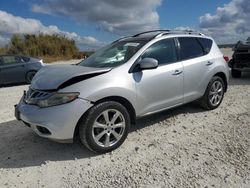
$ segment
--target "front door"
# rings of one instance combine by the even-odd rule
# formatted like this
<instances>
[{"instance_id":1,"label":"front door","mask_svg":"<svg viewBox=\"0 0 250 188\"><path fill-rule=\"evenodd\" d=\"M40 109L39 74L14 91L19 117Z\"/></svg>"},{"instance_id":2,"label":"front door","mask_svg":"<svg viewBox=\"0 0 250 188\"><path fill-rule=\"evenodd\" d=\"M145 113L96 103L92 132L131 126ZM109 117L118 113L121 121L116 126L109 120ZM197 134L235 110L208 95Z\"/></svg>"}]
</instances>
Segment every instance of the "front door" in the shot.
<instances>
[{"instance_id":1,"label":"front door","mask_svg":"<svg viewBox=\"0 0 250 188\"><path fill-rule=\"evenodd\" d=\"M183 67L182 62L178 62L178 61L174 39L165 39L155 43L148 48L141 57L142 59L147 57L157 59L159 66L155 69L147 70L143 70L139 72L133 73L137 91L137 104L139 112L139 116L153 113L173 106L178 105L183 103Z\"/></svg>"}]
</instances>

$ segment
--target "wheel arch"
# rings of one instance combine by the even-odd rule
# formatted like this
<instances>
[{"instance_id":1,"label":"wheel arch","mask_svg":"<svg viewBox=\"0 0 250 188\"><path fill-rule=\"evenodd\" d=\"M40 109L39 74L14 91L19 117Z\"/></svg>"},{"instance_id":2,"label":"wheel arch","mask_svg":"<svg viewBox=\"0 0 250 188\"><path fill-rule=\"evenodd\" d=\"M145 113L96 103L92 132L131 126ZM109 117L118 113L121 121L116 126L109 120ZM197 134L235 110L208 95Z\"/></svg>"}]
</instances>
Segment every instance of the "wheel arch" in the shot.
<instances>
[{"instance_id":1,"label":"wheel arch","mask_svg":"<svg viewBox=\"0 0 250 188\"><path fill-rule=\"evenodd\" d=\"M25 81L27 81L27 77L29 73L34 72L36 74L38 71L34 69L29 69L31 70L26 71L25 76Z\"/></svg>"},{"instance_id":2,"label":"wheel arch","mask_svg":"<svg viewBox=\"0 0 250 188\"><path fill-rule=\"evenodd\" d=\"M227 92L228 86L227 78L225 74L226 73L220 72L217 73L212 77L217 76L221 78L222 78L223 82L224 80L225 88L225 92Z\"/></svg>"},{"instance_id":3,"label":"wheel arch","mask_svg":"<svg viewBox=\"0 0 250 188\"><path fill-rule=\"evenodd\" d=\"M131 122L131 123L135 123L136 119L136 113L135 109L130 101L123 97L119 96L108 96L110 97L106 97L99 100L95 102L94 103L94 104L98 104L106 101L114 101L119 103L123 105L127 110L130 116Z\"/></svg>"},{"instance_id":4,"label":"wheel arch","mask_svg":"<svg viewBox=\"0 0 250 188\"><path fill-rule=\"evenodd\" d=\"M91 103L95 104L93 106L100 103L108 101L112 101L117 102L124 106L127 110L130 116L130 120L133 125L136 121L136 113L135 109L130 101L123 97L119 96L107 96L109 97L105 97L94 102ZM85 118L88 113L90 109L89 109L84 113L83 114L78 121L76 127L75 125L74 135L74 139L77 138L78 134L79 125L81 121Z\"/></svg>"},{"instance_id":5,"label":"wheel arch","mask_svg":"<svg viewBox=\"0 0 250 188\"><path fill-rule=\"evenodd\" d=\"M25 77L27 77L28 73L32 72L36 72L37 74L38 70L32 69L31 69L27 71L26 70Z\"/></svg>"}]
</instances>

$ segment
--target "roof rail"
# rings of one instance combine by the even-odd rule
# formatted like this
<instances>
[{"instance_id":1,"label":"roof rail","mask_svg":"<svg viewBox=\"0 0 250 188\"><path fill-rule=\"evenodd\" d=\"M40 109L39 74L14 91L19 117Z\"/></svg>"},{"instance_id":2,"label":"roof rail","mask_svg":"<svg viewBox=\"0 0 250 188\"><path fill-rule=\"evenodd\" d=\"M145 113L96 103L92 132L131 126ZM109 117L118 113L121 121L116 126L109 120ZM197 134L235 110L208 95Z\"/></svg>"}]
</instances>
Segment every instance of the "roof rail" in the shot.
<instances>
[{"instance_id":1,"label":"roof rail","mask_svg":"<svg viewBox=\"0 0 250 188\"><path fill-rule=\"evenodd\" d=\"M165 30L161 29L163 30L152 30L144 32L139 33L132 36L133 37L137 37L144 34L155 32L162 32L160 33L164 32L167 32L172 31L167 29ZM158 35L158 34L157 33L157 35Z\"/></svg>"},{"instance_id":2,"label":"roof rail","mask_svg":"<svg viewBox=\"0 0 250 188\"><path fill-rule=\"evenodd\" d=\"M197 35L201 35L201 36L205 35L197 31L191 30L173 30L167 29L164 29L160 30L154 30L143 32L137 34L132 36L133 37L137 37L144 34L156 32L161 32L157 34L154 37L156 38L164 35L171 34L187 34L192 35L190 34Z\"/></svg>"},{"instance_id":3,"label":"roof rail","mask_svg":"<svg viewBox=\"0 0 250 188\"><path fill-rule=\"evenodd\" d=\"M132 36L123 37L118 39L119 40L114 41L113 43L120 41L124 39L130 38L137 37L141 35L155 32L159 32L158 33L151 37L153 38L151 39L155 38L162 37L160 36L171 34L180 34L193 35L197 35L204 36L204 34L197 31L191 30L176 30L164 29L160 29L158 30L152 30L139 33Z\"/></svg>"},{"instance_id":4,"label":"roof rail","mask_svg":"<svg viewBox=\"0 0 250 188\"><path fill-rule=\"evenodd\" d=\"M197 31L189 30L170 30L170 31L159 33L159 34L154 37L156 38L164 35L173 34L180 34L193 35L197 35L204 36L204 34Z\"/></svg>"}]
</instances>

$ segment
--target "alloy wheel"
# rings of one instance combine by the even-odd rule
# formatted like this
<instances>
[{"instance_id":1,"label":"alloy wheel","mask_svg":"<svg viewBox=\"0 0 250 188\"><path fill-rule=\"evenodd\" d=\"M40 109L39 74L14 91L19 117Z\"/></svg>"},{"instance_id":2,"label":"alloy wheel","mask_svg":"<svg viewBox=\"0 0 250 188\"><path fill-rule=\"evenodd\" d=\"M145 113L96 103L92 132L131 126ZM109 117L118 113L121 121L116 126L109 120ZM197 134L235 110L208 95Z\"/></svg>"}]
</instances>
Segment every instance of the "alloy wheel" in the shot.
<instances>
[{"instance_id":1,"label":"alloy wheel","mask_svg":"<svg viewBox=\"0 0 250 188\"><path fill-rule=\"evenodd\" d=\"M96 144L102 147L110 147L116 144L122 137L123 136L126 124L125 119L121 112L115 109L108 109L104 111L95 119L93 127L92 130L92 136Z\"/></svg>"},{"instance_id":2,"label":"alloy wheel","mask_svg":"<svg viewBox=\"0 0 250 188\"><path fill-rule=\"evenodd\" d=\"M223 86L221 82L219 81L215 81L212 85L212 86L209 93L209 100L212 106L218 106L216 105L220 104L221 101L223 97Z\"/></svg>"}]
</instances>

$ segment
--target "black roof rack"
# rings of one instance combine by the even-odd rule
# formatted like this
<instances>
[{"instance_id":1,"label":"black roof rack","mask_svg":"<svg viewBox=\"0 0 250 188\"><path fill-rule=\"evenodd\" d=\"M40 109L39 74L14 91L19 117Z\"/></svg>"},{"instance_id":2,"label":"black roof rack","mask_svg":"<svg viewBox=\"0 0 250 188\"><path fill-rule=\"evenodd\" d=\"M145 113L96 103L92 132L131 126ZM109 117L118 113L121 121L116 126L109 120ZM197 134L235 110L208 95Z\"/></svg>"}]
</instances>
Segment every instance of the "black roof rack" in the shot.
<instances>
[{"instance_id":1,"label":"black roof rack","mask_svg":"<svg viewBox=\"0 0 250 188\"><path fill-rule=\"evenodd\" d=\"M168 32L172 30L165 29L167 30L152 30L144 32L143 32L133 35L133 37L137 37L141 35L155 32L162 32L160 33L164 32Z\"/></svg>"},{"instance_id":2,"label":"black roof rack","mask_svg":"<svg viewBox=\"0 0 250 188\"><path fill-rule=\"evenodd\" d=\"M123 37L113 42L113 43L129 38L138 37L145 34L155 33L157 33L151 36L150 35L150 39L156 38L164 35L175 34L179 34L194 35L198 35L203 36L205 35L197 31L189 30L176 30L164 29L160 29L158 30L152 30L139 33L132 36Z\"/></svg>"},{"instance_id":3,"label":"black roof rack","mask_svg":"<svg viewBox=\"0 0 250 188\"><path fill-rule=\"evenodd\" d=\"M132 36L133 37L137 37L141 35L151 33L158 32L160 32L156 34L153 38L154 38L165 35L170 34L182 34L197 35L205 35L197 31L189 30L173 30L167 29L165 30L153 30L140 33L137 34Z\"/></svg>"},{"instance_id":4,"label":"black roof rack","mask_svg":"<svg viewBox=\"0 0 250 188\"><path fill-rule=\"evenodd\" d=\"M155 36L155 38L165 35L172 34L179 34L194 35L199 35L204 36L204 34L197 31L189 30L169 30L171 31L161 33Z\"/></svg>"}]
</instances>

